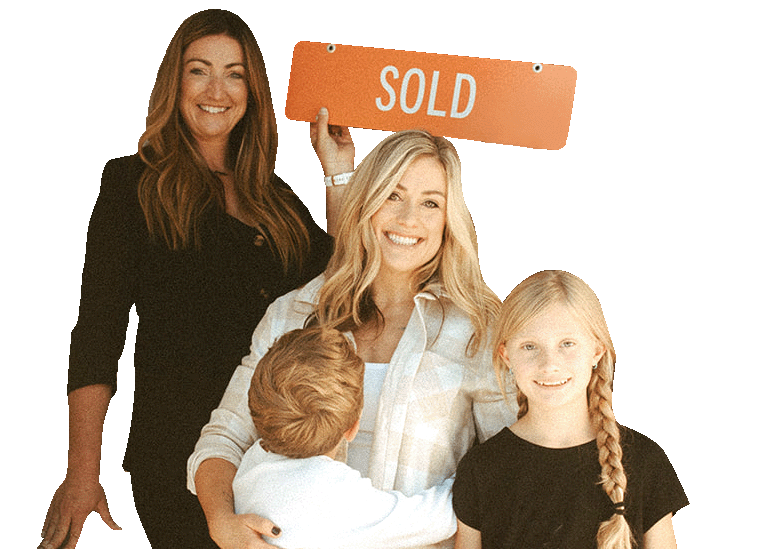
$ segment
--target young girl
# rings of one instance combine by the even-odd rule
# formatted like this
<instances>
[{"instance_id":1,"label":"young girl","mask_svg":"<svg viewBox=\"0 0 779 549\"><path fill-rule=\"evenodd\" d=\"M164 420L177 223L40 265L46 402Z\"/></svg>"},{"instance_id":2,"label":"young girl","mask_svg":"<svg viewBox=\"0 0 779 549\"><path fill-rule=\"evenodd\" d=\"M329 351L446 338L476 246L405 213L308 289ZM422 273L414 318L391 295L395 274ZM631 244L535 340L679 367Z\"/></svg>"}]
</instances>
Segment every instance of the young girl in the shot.
<instances>
[{"instance_id":1,"label":"young girl","mask_svg":"<svg viewBox=\"0 0 779 549\"><path fill-rule=\"evenodd\" d=\"M499 381L503 383L508 372L517 387L518 420L484 443L471 449L458 465L452 502L458 519L456 549L501 547L537 549L546 548L651 549L676 547L671 515L689 503L682 487L662 448L640 433L617 424L611 405L615 352L599 302L593 291L580 279L564 271L542 271L521 282L506 299L495 328L494 365Z\"/></svg>"}]
</instances>

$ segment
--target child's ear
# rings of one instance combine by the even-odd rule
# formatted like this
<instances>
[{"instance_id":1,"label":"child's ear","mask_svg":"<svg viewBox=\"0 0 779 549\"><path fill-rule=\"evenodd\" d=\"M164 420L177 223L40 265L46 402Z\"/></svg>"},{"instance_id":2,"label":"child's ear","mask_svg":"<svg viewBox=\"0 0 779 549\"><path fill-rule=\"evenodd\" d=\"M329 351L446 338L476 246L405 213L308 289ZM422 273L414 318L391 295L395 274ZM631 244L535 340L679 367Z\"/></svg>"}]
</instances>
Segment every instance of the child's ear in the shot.
<instances>
[{"instance_id":1,"label":"child's ear","mask_svg":"<svg viewBox=\"0 0 779 549\"><path fill-rule=\"evenodd\" d=\"M360 420L358 417L358 419L351 428L344 433L344 437L348 442L352 442L356 436L359 430Z\"/></svg>"},{"instance_id":2,"label":"child's ear","mask_svg":"<svg viewBox=\"0 0 779 549\"><path fill-rule=\"evenodd\" d=\"M501 358L508 369L509 365L508 355L507 355L505 342L503 342L499 344L498 349L498 353Z\"/></svg>"},{"instance_id":3,"label":"child's ear","mask_svg":"<svg viewBox=\"0 0 779 549\"><path fill-rule=\"evenodd\" d=\"M599 344L598 343L598 347L596 349L596 354L594 358L594 364L592 365L597 365L602 357L603 357L606 351L605 347L603 345Z\"/></svg>"}]
</instances>

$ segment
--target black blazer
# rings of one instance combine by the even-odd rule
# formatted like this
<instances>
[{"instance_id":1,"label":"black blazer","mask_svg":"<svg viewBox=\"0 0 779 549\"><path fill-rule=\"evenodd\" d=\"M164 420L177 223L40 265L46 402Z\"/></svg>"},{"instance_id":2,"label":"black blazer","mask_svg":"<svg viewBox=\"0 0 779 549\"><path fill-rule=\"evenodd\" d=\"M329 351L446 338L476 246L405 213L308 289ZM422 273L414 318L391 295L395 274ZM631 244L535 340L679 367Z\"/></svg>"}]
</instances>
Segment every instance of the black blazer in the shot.
<instances>
[{"instance_id":1,"label":"black blazer","mask_svg":"<svg viewBox=\"0 0 779 549\"><path fill-rule=\"evenodd\" d=\"M150 238L137 195L137 186L145 166L138 155L111 160L104 169L100 192L89 224L78 321L72 333L67 392L90 384L106 384L116 390L118 360L124 347L130 308L135 305L139 321L135 349L135 392L131 429L123 467L129 472L138 467L167 465L181 472L202 428L220 399L234 370L248 350L252 333L271 301L322 273L332 250L332 239L318 227L301 201L296 204L308 227L312 241L312 251L300 276L284 276L279 259L255 229L220 211L209 211L204 219L201 248L176 251ZM277 177L276 184L286 185Z\"/></svg>"}]
</instances>

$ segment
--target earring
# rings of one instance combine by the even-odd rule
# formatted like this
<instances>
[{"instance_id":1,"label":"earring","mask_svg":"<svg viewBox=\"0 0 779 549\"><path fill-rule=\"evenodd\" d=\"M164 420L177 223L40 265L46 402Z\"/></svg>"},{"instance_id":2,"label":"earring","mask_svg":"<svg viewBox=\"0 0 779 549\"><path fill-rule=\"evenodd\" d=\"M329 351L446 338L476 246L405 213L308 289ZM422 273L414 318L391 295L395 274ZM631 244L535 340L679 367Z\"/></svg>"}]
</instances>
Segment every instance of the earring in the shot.
<instances>
[{"instance_id":1,"label":"earring","mask_svg":"<svg viewBox=\"0 0 779 549\"><path fill-rule=\"evenodd\" d=\"M593 370L596 370L598 366L597 362L593 367Z\"/></svg>"}]
</instances>

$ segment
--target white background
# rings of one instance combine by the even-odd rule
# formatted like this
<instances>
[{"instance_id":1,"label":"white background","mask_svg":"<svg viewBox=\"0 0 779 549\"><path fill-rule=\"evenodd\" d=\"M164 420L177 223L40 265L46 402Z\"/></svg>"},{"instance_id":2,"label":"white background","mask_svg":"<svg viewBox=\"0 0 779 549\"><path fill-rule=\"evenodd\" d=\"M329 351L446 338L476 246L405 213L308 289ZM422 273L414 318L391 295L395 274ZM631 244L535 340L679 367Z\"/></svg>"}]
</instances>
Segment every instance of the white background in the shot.
<instances>
[{"instance_id":1,"label":"white background","mask_svg":"<svg viewBox=\"0 0 779 549\"><path fill-rule=\"evenodd\" d=\"M744 2L731 10L716 2L474 2L472 6L402 0L369 5L364 2L224 2L220 7L237 12L252 28L266 59L280 134L277 173L292 186L324 227L323 187L320 169L308 140L308 124L286 120L284 106L293 46L302 40L567 65L578 71L570 135L563 150L549 151L453 140L461 156L466 197L477 228L483 276L502 299L524 277L542 269L561 268L583 277L601 298L618 353L615 408L619 421L650 436L665 448L692 502L673 519L680 547L764 547L772 527L774 502L762 503L777 490L776 468L768 446L776 432L777 300L776 144L777 127L775 33L758 2ZM196 2L177 8L144 1L111 5L15 2L3 11L1 104L3 207L2 361L3 475L1 508L4 536L22 547L36 547L49 500L65 474L67 439L66 379L70 332L76 320L86 231L105 161L136 152L159 62L178 25L190 14L213 5ZM148 547L132 503L128 476L120 469L129 422L133 383L131 330L120 366L120 388L110 407L105 436L102 480L113 516L124 530L112 533L94 513L88 520L79 548ZM354 135L359 160L387 133L360 129Z\"/></svg>"}]
</instances>

